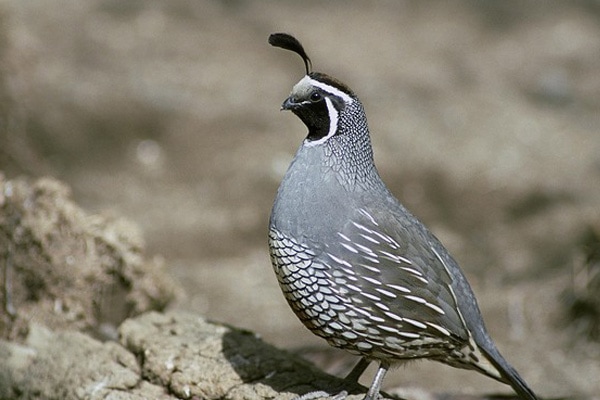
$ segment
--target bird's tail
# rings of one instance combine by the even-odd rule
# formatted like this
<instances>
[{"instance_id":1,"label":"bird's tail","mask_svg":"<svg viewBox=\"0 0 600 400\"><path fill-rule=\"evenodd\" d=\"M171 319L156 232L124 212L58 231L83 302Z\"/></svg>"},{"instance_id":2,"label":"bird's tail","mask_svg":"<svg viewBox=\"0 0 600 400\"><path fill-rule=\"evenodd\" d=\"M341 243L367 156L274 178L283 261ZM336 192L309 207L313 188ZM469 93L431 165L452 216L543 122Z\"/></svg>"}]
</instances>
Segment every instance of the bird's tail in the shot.
<instances>
[{"instance_id":1,"label":"bird's tail","mask_svg":"<svg viewBox=\"0 0 600 400\"><path fill-rule=\"evenodd\" d=\"M479 350L484 356L494 367L499 373L501 378L493 377L511 386L522 400L538 400L538 398L532 390L528 386L518 373L502 356L496 348L486 349L479 347Z\"/></svg>"}]
</instances>

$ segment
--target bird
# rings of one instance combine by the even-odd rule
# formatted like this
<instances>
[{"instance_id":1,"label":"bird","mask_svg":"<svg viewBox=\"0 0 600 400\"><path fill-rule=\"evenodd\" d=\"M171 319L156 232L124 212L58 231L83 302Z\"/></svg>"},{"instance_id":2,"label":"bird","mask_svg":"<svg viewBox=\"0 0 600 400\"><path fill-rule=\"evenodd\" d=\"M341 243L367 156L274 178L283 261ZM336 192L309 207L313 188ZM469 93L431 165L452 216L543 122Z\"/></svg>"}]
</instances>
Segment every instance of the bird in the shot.
<instances>
[{"instance_id":1,"label":"bird","mask_svg":"<svg viewBox=\"0 0 600 400\"><path fill-rule=\"evenodd\" d=\"M269 219L268 241L271 263L284 296L295 314L308 329L331 345L361 357L359 362L346 379L357 380L372 361L379 365L364 400L378 400L386 371L402 362L419 359L434 360L454 367L473 370L511 386L521 400L537 400L536 396L519 374L501 355L487 331L473 291L456 261L428 228L402 205L386 186L376 168L365 110L357 95L345 84L330 75L312 71L312 63L300 42L292 34L274 33L269 36L269 44L298 54L303 60L306 72L282 104L281 110L289 110L301 120L308 130L278 188ZM314 391L298 398L304 400L322 396L323 391ZM337 400L348 393L343 390Z\"/></svg>"}]
</instances>

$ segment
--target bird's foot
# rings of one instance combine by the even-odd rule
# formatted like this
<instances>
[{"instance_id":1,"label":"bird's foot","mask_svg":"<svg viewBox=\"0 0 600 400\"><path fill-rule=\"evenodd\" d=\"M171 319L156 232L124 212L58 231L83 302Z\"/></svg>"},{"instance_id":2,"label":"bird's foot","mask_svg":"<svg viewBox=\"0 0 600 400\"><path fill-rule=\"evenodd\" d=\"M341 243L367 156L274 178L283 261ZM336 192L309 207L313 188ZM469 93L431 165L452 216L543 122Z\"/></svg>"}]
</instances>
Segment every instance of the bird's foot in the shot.
<instances>
[{"instance_id":1,"label":"bird's foot","mask_svg":"<svg viewBox=\"0 0 600 400\"><path fill-rule=\"evenodd\" d=\"M348 392L344 390L333 396L329 393L325 391L315 391L309 392L303 395L294 398L291 400L313 400L321 398L326 398L332 400L344 400L348 396Z\"/></svg>"},{"instance_id":2,"label":"bird's foot","mask_svg":"<svg viewBox=\"0 0 600 400\"><path fill-rule=\"evenodd\" d=\"M291 400L314 400L319 399L338 400L342 400L346 399L348 395L347 391L344 390L335 395L333 395L325 391L315 391L309 392L303 395L294 398ZM384 398L380 394L376 394L375 397L371 397L368 393L362 400L381 400Z\"/></svg>"},{"instance_id":3,"label":"bird's foot","mask_svg":"<svg viewBox=\"0 0 600 400\"><path fill-rule=\"evenodd\" d=\"M342 384L338 387L342 388L359 386L357 381L371 362L366 358L362 358L344 379ZM294 398L293 400L313 400L321 398L326 398L330 400L344 400L349 394L347 390L342 389L340 392L335 395L322 390L314 391L305 394ZM379 398L373 398L368 395L363 400L379 400ZM335 392L334 388L331 392Z\"/></svg>"}]
</instances>

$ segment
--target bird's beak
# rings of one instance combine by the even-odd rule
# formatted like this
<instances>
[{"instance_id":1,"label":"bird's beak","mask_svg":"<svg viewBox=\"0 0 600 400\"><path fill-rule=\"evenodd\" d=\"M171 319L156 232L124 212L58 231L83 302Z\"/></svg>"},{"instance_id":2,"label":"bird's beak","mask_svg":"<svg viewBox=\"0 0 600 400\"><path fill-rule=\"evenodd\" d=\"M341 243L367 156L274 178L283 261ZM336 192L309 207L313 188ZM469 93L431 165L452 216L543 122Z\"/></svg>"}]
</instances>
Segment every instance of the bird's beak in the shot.
<instances>
[{"instance_id":1,"label":"bird's beak","mask_svg":"<svg viewBox=\"0 0 600 400\"><path fill-rule=\"evenodd\" d=\"M281 107L281 110L293 110L299 107L301 103L297 102L295 98L292 96L290 96L284 101Z\"/></svg>"}]
</instances>

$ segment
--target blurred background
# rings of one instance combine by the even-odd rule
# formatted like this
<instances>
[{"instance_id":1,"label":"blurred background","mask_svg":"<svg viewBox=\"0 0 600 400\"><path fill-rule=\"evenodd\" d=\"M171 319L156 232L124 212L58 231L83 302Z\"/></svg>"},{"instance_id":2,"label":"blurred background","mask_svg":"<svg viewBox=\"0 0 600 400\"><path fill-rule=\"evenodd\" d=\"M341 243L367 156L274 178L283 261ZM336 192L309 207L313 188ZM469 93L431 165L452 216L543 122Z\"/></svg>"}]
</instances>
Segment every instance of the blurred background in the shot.
<instances>
[{"instance_id":1,"label":"blurred background","mask_svg":"<svg viewBox=\"0 0 600 400\"><path fill-rule=\"evenodd\" d=\"M302 327L284 301L269 262L266 241L268 217L277 186L305 133L305 127L292 114L279 112L280 104L305 71L299 56L268 46L267 35L280 31L293 33L304 43L316 70L337 76L357 93L367 109L378 168L396 195L433 230L460 262L477 294L488 328L503 353L540 395L600 399L600 112L600 1L560 1L311 1L73 0L41 1L5 0L0 3L0 168L7 178L53 176L72 186L74 200L91 213L109 212L126 217L141 226L149 254L161 255L187 294L174 306L257 332L268 342L296 351L334 373L344 375L355 359L329 347ZM510 392L509 388L477 374L429 362L414 362L388 375L387 385L455 393Z\"/></svg>"}]
</instances>

